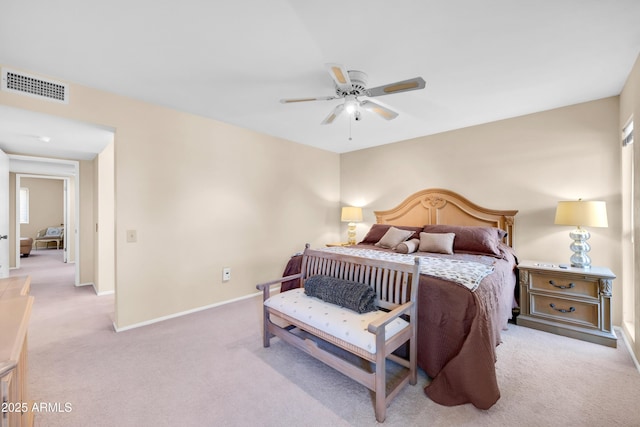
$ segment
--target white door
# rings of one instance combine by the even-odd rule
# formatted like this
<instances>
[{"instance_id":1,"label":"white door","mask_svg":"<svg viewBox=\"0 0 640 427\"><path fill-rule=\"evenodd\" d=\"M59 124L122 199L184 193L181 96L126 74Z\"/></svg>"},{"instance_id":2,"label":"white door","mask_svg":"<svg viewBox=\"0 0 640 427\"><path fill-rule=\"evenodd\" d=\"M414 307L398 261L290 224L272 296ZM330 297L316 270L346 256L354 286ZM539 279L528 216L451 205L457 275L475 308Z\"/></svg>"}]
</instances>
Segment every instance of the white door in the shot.
<instances>
[{"instance_id":1,"label":"white door","mask_svg":"<svg viewBox=\"0 0 640 427\"><path fill-rule=\"evenodd\" d=\"M8 237L9 233L9 157L0 149L0 278L9 277L9 241Z\"/></svg>"},{"instance_id":2,"label":"white door","mask_svg":"<svg viewBox=\"0 0 640 427\"><path fill-rule=\"evenodd\" d=\"M68 218L69 212L68 205L69 201L68 192L68 178L63 179L63 219L64 235L64 239L62 243L63 249L63 262L66 263L68 262L68 242L70 237L74 235L69 231L69 223Z\"/></svg>"}]
</instances>

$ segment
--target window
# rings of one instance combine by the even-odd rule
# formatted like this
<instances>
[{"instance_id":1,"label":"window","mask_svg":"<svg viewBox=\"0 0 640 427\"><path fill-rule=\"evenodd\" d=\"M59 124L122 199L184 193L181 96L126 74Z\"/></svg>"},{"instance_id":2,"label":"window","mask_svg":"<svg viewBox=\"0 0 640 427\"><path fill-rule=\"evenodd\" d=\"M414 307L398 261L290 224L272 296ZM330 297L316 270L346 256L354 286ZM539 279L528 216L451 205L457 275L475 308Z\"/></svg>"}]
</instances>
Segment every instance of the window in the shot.
<instances>
[{"instance_id":1,"label":"window","mask_svg":"<svg viewBox=\"0 0 640 427\"><path fill-rule=\"evenodd\" d=\"M29 188L20 188L19 201L20 213L19 211L20 219L20 224L29 224Z\"/></svg>"},{"instance_id":2,"label":"window","mask_svg":"<svg viewBox=\"0 0 640 427\"><path fill-rule=\"evenodd\" d=\"M626 330L626 334L634 343L636 336L635 325L636 312L635 301L636 297L635 280L635 264L639 256L637 244L634 238L635 233L636 213L634 203L635 194L638 189L638 177L636 173L637 169L634 164L633 121L631 118L622 130L622 162L623 178L622 182L623 200L623 267L624 271L622 287L622 326Z\"/></svg>"},{"instance_id":3,"label":"window","mask_svg":"<svg viewBox=\"0 0 640 427\"><path fill-rule=\"evenodd\" d=\"M633 143L633 121L631 121L623 128L622 135L622 143L624 147Z\"/></svg>"}]
</instances>

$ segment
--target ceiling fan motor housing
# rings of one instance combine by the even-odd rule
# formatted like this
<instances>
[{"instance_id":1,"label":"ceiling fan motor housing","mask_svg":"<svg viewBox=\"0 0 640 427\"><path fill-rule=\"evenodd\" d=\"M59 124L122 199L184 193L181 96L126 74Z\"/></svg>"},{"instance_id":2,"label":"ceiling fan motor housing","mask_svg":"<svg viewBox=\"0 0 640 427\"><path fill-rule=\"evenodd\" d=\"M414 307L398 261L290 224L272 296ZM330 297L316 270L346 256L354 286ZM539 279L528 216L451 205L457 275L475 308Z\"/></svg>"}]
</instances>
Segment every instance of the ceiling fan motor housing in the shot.
<instances>
[{"instance_id":1,"label":"ceiling fan motor housing","mask_svg":"<svg viewBox=\"0 0 640 427\"><path fill-rule=\"evenodd\" d=\"M344 97L348 95L354 95L356 96L365 95L368 78L367 74L361 71L353 70L348 70L348 74L352 85L352 91L346 92L338 87L336 90L336 94L341 97Z\"/></svg>"}]
</instances>

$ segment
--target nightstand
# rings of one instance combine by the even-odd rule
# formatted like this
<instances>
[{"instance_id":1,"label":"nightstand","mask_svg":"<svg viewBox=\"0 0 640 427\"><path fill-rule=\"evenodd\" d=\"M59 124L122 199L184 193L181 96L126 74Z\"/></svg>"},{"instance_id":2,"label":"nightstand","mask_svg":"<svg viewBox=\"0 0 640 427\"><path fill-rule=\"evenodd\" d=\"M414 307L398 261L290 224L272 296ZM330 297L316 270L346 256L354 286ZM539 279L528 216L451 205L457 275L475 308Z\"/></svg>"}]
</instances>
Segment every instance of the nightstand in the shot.
<instances>
[{"instance_id":1,"label":"nightstand","mask_svg":"<svg viewBox=\"0 0 640 427\"><path fill-rule=\"evenodd\" d=\"M612 327L610 298L612 294L612 283L616 276L606 267L593 267L586 269L569 267L561 268L555 264L530 261L525 261L518 264L520 293L520 313L515 322L520 325L613 347L617 347L617 339Z\"/></svg>"},{"instance_id":2,"label":"nightstand","mask_svg":"<svg viewBox=\"0 0 640 427\"><path fill-rule=\"evenodd\" d=\"M350 244L347 242L337 242L333 243L328 243L327 242L326 247L336 247L347 246Z\"/></svg>"}]
</instances>

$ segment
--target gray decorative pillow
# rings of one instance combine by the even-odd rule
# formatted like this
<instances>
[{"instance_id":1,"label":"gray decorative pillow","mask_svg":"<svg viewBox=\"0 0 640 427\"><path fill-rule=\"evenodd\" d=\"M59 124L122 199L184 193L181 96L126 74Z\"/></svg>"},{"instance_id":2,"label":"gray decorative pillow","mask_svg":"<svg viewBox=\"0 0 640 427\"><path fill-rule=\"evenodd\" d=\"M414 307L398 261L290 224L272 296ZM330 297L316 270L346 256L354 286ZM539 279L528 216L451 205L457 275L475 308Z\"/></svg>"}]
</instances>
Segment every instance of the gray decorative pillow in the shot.
<instances>
[{"instance_id":1,"label":"gray decorative pillow","mask_svg":"<svg viewBox=\"0 0 640 427\"><path fill-rule=\"evenodd\" d=\"M45 237L57 237L61 236L62 231L61 228L57 227L48 227L46 233L45 232Z\"/></svg>"},{"instance_id":2,"label":"gray decorative pillow","mask_svg":"<svg viewBox=\"0 0 640 427\"><path fill-rule=\"evenodd\" d=\"M453 249L455 234L453 233L430 233L420 232L420 238L419 251L424 252L453 254Z\"/></svg>"},{"instance_id":3,"label":"gray decorative pillow","mask_svg":"<svg viewBox=\"0 0 640 427\"><path fill-rule=\"evenodd\" d=\"M413 253L417 251L420 243L420 239L412 239L401 243L396 246L395 251L399 253L408 254Z\"/></svg>"},{"instance_id":4,"label":"gray decorative pillow","mask_svg":"<svg viewBox=\"0 0 640 427\"><path fill-rule=\"evenodd\" d=\"M389 229L383 236L375 245L383 248L394 249L396 248L396 246L405 241L413 234L413 231L407 230L402 230L394 227L390 227Z\"/></svg>"},{"instance_id":5,"label":"gray decorative pillow","mask_svg":"<svg viewBox=\"0 0 640 427\"><path fill-rule=\"evenodd\" d=\"M368 312L377 310L376 300L377 296L374 290L366 284L336 278L331 276L321 275L316 275L306 279L304 286L305 294L321 299L329 303L335 304L352 310L362 314Z\"/></svg>"}]
</instances>

